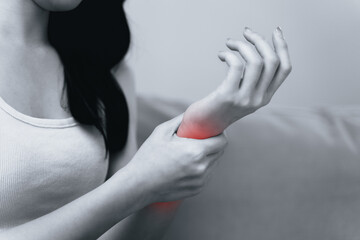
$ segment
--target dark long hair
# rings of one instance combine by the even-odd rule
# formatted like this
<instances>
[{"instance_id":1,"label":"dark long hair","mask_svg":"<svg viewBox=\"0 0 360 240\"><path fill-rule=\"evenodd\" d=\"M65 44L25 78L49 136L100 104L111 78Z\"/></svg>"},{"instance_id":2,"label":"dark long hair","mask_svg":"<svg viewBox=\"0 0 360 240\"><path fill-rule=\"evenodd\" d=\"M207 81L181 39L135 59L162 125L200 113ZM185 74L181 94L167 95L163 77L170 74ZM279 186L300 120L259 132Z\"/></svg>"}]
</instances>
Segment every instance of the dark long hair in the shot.
<instances>
[{"instance_id":1,"label":"dark long hair","mask_svg":"<svg viewBox=\"0 0 360 240\"><path fill-rule=\"evenodd\" d=\"M67 90L69 108L70 112L77 121L84 124L93 125L99 130L103 137L105 143L106 153L105 158L112 152L123 150L127 140L129 121L129 112L125 97L123 92L110 70L123 59L129 48L130 42L130 32L123 6L124 0L85 0L73 11L51 13L49 22L48 31L50 44L57 50L63 64L65 80L63 92Z\"/></svg>"}]
</instances>

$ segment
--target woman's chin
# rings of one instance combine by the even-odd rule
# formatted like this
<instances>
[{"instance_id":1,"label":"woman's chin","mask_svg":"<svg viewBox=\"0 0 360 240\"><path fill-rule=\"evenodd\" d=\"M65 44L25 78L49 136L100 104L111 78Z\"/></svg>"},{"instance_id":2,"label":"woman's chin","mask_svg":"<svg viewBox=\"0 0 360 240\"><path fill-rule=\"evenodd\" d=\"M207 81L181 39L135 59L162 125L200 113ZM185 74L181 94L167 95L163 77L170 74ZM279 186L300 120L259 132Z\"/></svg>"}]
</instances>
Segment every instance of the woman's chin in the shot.
<instances>
[{"instance_id":1,"label":"woman's chin","mask_svg":"<svg viewBox=\"0 0 360 240\"><path fill-rule=\"evenodd\" d=\"M83 0L33 0L37 5L44 9L48 11L60 12L65 11L69 11L74 9L79 6L82 1Z\"/></svg>"}]
</instances>

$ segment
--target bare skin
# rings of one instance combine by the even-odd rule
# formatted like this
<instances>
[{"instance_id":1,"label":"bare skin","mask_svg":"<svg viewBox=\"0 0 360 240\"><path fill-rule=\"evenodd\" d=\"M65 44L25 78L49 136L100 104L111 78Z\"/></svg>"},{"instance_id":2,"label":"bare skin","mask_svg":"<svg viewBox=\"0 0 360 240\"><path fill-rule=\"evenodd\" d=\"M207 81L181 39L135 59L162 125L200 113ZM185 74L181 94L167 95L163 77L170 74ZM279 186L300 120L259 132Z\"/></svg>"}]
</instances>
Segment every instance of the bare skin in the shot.
<instances>
[{"instance_id":1,"label":"bare skin","mask_svg":"<svg viewBox=\"0 0 360 240\"><path fill-rule=\"evenodd\" d=\"M138 151L135 138L136 127L130 127L130 139L125 151L118 156L114 156L108 181L100 187L54 212L0 234L0 239L48 239L50 235L52 239L94 239L103 235L101 239L145 239L160 239L174 215L176 207L165 213L157 208L147 207L151 203L177 200L193 196L201 191L207 181L212 166L221 155L226 144L226 139L221 132L233 122L253 112L266 102L258 102L254 91L242 91L251 95L251 102L244 97L241 105L229 104L229 96L237 96L234 85L242 74L238 60L229 52L218 56L231 67L225 82L214 92L188 109L185 116L181 115L171 121L159 126ZM8 73L0 78L9 80L8 76L13 76L12 91L25 90L24 76L33 76L41 81L31 84L33 91L23 91L20 98L11 93L9 89L2 88L2 95L16 108L29 115L51 118L61 118L69 116L60 106L58 96L49 92L61 90L61 78L57 77L62 68L56 54L47 43L45 29L48 10L69 10L77 6L82 1L74 0L63 1L59 6L59 1L43 0L32 1L24 0L13 0L10 5L8 1L2 0L0 9L6 10L0 23L4 23L1 31L10 31L12 39L3 39L1 50L4 57L12 56L14 61L11 66L23 66L22 71L9 66L1 73ZM187 138L200 138L193 135L195 129L199 129L209 123L208 119L213 119L213 126L204 129L213 131L202 137L219 136L202 141ZM36 66L28 65L34 61L25 60L24 65L18 61L24 57L40 59L44 52L43 64L48 64L49 76L42 75L42 63ZM253 66L255 62L248 61L247 69L253 69L253 75L258 76L267 65L264 60L257 68ZM120 82L126 93L127 99L135 98L129 82ZM35 91L42 88L43 99L37 102L33 101L32 96L40 96ZM22 18L15 19L13 15L6 13L20 11ZM53 107L41 103L52 98ZM13 46L16 39L16 47L12 53L7 46ZM26 109L28 101L36 104ZM182 121L182 126L178 131L178 135L174 134ZM239 46L228 43L234 50ZM29 10L38 12L28 16ZM117 72L126 72L122 66ZM7 86L8 82L2 82L0 86ZM134 103L130 115L134 116ZM4 65L8 62L8 58L3 58ZM279 66L281 52L278 52ZM185 181L190 175L192 180ZM33 16L39 17L35 22ZM253 51L249 56L255 56ZM128 218L131 213L137 213ZM204 112L199 116L197 112ZM13 73L19 74L16 78ZM63 228L68 230L65 234ZM135 180L129 182L129 178ZM122 186L121 190L116 186Z\"/></svg>"},{"instance_id":2,"label":"bare skin","mask_svg":"<svg viewBox=\"0 0 360 240\"><path fill-rule=\"evenodd\" d=\"M202 166L211 164L219 158L227 144L226 137L222 135L206 140L196 140L177 137L174 133L181 123L182 115L158 126L138 151L134 141L134 128L130 129L131 135L126 154L112 155L111 173L105 183L77 199L41 217L1 232L0 239L10 240L15 239L52 239L56 240L71 239L96 239L108 231L129 216L137 212L141 213L136 222L130 222L130 226L126 223L117 234L126 239L126 235L120 235L135 224L139 229L142 219L151 219L151 212L141 211L152 203L157 202L183 199L196 195L202 190L205 177L211 169L203 169ZM48 10L70 10L79 4L78 0L59 1L45 0L32 1L28 0L0 0L0 63L1 95L9 104L22 113L35 117L46 118L65 118L69 116L67 112L63 110L59 99L63 81L62 66L56 53L48 43L46 31L48 16ZM156 221L145 228L153 232L158 231ZM149 236L155 236L151 239L158 239L155 234L150 232ZM131 116L136 109L132 105ZM132 164L123 164L128 160ZM49 71L42 71L45 67Z\"/></svg>"},{"instance_id":3,"label":"bare skin","mask_svg":"<svg viewBox=\"0 0 360 240\"><path fill-rule=\"evenodd\" d=\"M186 111L181 124L177 132L178 136L186 138L204 139L215 136L223 132L228 126L242 118L254 112L269 103L272 97L291 71L291 64L287 44L279 27L274 31L272 36L274 48L271 47L262 36L250 29L245 28L244 35L246 42L230 39L226 43L229 49L238 52L242 58L239 58L233 51L219 52L219 58L228 64L229 68L228 74L222 84L213 92L204 98L190 105ZM163 213L175 212L181 202L176 201L165 204L162 203L154 204L154 208ZM246 61L246 65L242 64Z\"/></svg>"},{"instance_id":4,"label":"bare skin","mask_svg":"<svg viewBox=\"0 0 360 240\"><path fill-rule=\"evenodd\" d=\"M291 71L291 64L287 44L283 36L281 29L277 28L273 33L273 41L274 49L270 46L262 36L248 28L244 32L244 36L247 41L242 41L229 39L226 44L231 51L219 52L219 58L228 64L229 68L228 74L222 84L213 92L204 98L192 104L186 111L184 115L184 119L177 133L180 136L197 138L200 139L215 136L224 131L229 125L250 114L269 103L272 97ZM241 58L233 52L238 52Z\"/></svg>"}]
</instances>

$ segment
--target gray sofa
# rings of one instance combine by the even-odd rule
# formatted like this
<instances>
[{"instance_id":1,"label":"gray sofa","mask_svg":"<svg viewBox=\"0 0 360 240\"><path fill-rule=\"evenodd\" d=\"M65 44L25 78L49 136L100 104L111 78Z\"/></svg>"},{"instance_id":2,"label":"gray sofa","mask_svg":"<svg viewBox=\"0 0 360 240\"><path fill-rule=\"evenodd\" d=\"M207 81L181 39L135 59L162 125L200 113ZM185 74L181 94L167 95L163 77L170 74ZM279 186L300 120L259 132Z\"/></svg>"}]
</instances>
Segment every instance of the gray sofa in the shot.
<instances>
[{"instance_id":1,"label":"gray sofa","mask_svg":"<svg viewBox=\"0 0 360 240\"><path fill-rule=\"evenodd\" d=\"M230 240L234 239L255 240L280 240L284 239L299 240L360 240L360 107L303 108L275 107L270 105L232 125L228 130L229 144L206 189L198 196L184 201L165 239L170 240ZM138 96L138 139L141 144L151 133L155 126L185 111L190 103L150 96Z\"/></svg>"}]
</instances>

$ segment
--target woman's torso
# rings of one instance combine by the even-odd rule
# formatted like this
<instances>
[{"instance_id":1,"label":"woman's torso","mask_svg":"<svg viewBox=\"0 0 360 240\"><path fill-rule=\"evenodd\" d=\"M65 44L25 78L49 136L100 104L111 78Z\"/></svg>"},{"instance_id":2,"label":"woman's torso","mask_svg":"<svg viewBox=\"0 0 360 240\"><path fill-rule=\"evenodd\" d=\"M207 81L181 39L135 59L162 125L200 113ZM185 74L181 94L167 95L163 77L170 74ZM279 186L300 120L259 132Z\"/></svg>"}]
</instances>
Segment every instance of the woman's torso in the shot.
<instances>
[{"instance_id":1,"label":"woman's torso","mask_svg":"<svg viewBox=\"0 0 360 240\"><path fill-rule=\"evenodd\" d=\"M105 151L101 134L93 127L80 124L71 117L64 119L52 119L36 118L25 115L17 111L0 98L0 229L9 228L26 222L48 213L79 197L103 183L107 173L108 159L104 159Z\"/></svg>"},{"instance_id":2,"label":"woman's torso","mask_svg":"<svg viewBox=\"0 0 360 240\"><path fill-rule=\"evenodd\" d=\"M40 71L34 72L19 68L12 69L10 64L14 65L18 59L9 57L6 61L2 61L0 87L0 231L32 220L50 212L68 203L102 184L106 177L108 169L109 159L105 159L105 148L102 136L98 130L93 126L84 125L77 122L71 115L63 110L60 105L61 81L56 74L57 68L56 64L49 63L48 71L44 71L44 76ZM32 64L29 60L25 59L24 63ZM36 76L33 80L30 76ZM41 61L45 64L46 60Z\"/></svg>"}]
</instances>

